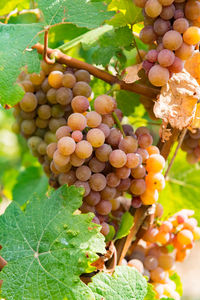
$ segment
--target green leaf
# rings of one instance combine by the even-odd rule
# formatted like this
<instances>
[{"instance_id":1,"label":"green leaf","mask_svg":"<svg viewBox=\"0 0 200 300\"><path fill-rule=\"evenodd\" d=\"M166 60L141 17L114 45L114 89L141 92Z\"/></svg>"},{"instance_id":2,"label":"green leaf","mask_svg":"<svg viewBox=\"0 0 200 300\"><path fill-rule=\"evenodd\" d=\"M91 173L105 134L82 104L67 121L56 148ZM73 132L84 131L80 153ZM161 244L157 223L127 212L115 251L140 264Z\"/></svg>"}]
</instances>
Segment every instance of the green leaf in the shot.
<instances>
[{"instance_id":1,"label":"green leaf","mask_svg":"<svg viewBox=\"0 0 200 300\"><path fill-rule=\"evenodd\" d=\"M170 275L170 279L176 284L176 290L179 294L181 297L183 294L183 289L181 280L180 276L176 273L174 273L171 277Z\"/></svg>"},{"instance_id":2,"label":"green leaf","mask_svg":"<svg viewBox=\"0 0 200 300\"><path fill-rule=\"evenodd\" d=\"M133 92L123 91L122 90L118 92L117 91L116 98L118 106L118 108L122 111L125 116L127 116L131 115L134 111L136 106L138 106L140 102L139 101L139 95L132 93Z\"/></svg>"},{"instance_id":3,"label":"green leaf","mask_svg":"<svg viewBox=\"0 0 200 300\"><path fill-rule=\"evenodd\" d=\"M111 47L106 47L100 48L102 47L97 47L92 56L93 60L93 63L97 64L95 65L100 65L104 66L108 65L111 59L115 54L117 50L117 48L110 46Z\"/></svg>"},{"instance_id":4,"label":"green leaf","mask_svg":"<svg viewBox=\"0 0 200 300\"><path fill-rule=\"evenodd\" d=\"M98 273L96 276L92 277L92 283L89 284L90 289L92 290L95 295L95 299L98 300L104 299L109 300L143 300L146 294L147 290L147 284L145 279L136 269L125 266L117 266L113 275L112 276L104 273Z\"/></svg>"},{"instance_id":5,"label":"green leaf","mask_svg":"<svg viewBox=\"0 0 200 300\"><path fill-rule=\"evenodd\" d=\"M171 169L167 181L165 189L161 193L159 199L162 204L164 205L165 209L165 216L171 215L184 208L194 209L195 213L195 216L200 223L200 203L199 199L200 191L199 177L200 171L200 165L191 165L187 163L184 151L179 150L179 152Z\"/></svg>"},{"instance_id":6,"label":"green leaf","mask_svg":"<svg viewBox=\"0 0 200 300\"><path fill-rule=\"evenodd\" d=\"M17 8L18 10L27 9L28 9L30 4L30 0L1 0L0 3L0 15L4 15L9 14L9 13Z\"/></svg>"},{"instance_id":7,"label":"green leaf","mask_svg":"<svg viewBox=\"0 0 200 300\"><path fill-rule=\"evenodd\" d=\"M33 197L35 193L41 195L39 196L44 196L47 191L48 185L48 178L43 174L42 169L42 168L32 166L32 167L27 168L19 174L18 179L17 177L17 182L13 189L13 200L17 202L21 206L24 204Z\"/></svg>"},{"instance_id":8,"label":"green leaf","mask_svg":"<svg viewBox=\"0 0 200 300\"><path fill-rule=\"evenodd\" d=\"M0 85L0 103L3 105L8 104L13 105L20 101L24 95L24 91L19 85L15 83L18 76L20 72L21 67L27 65L29 72L38 72L40 67L38 55L36 50L29 52L25 50L27 46L31 47L31 45L35 44L38 38L34 38L38 31L40 31L42 27L38 24L30 24L26 25L22 24L13 25L9 24L9 25L0 24Z\"/></svg>"},{"instance_id":9,"label":"green leaf","mask_svg":"<svg viewBox=\"0 0 200 300\"><path fill-rule=\"evenodd\" d=\"M110 11L111 10L115 10L117 13L109 22L108 20L108 24L119 27L122 26L124 26L128 24L132 24L132 25L139 22L143 20L142 12L141 8L138 7L133 4L135 3L131 0L112 0L112 1L109 6Z\"/></svg>"},{"instance_id":10,"label":"green leaf","mask_svg":"<svg viewBox=\"0 0 200 300\"><path fill-rule=\"evenodd\" d=\"M125 212L122 217L119 229L116 236L115 240L123 238L123 237L128 235L132 226L133 226L134 217L128 212Z\"/></svg>"},{"instance_id":11,"label":"green leaf","mask_svg":"<svg viewBox=\"0 0 200 300\"><path fill-rule=\"evenodd\" d=\"M82 197L77 188L64 186L53 192L50 197L45 199L38 196L31 200L27 206L25 212L21 211L18 205L14 202L8 207L4 215L0 217L0 237L2 248L0 254L8 263L0 274L0 279L3 280L2 293L3 298L16 300L23 299L32 299L36 300L51 299L57 300L66 299L94 300L94 297L90 289L80 280L79 276L84 273L90 272L95 269L90 264L98 259L97 253L105 253L104 237L100 233L100 226L91 222L93 218L93 214L84 214L78 215L72 213L82 204Z\"/></svg>"},{"instance_id":12,"label":"green leaf","mask_svg":"<svg viewBox=\"0 0 200 300\"><path fill-rule=\"evenodd\" d=\"M106 237L106 242L111 241L112 241L115 235L115 230L114 226L110 225L109 226L109 232L107 236Z\"/></svg>"},{"instance_id":13,"label":"green leaf","mask_svg":"<svg viewBox=\"0 0 200 300\"><path fill-rule=\"evenodd\" d=\"M114 13L107 11L107 7L104 3L96 2L89 2L85 0L61 0L59 1L55 0L38 0L38 6L42 11L44 16L45 22L49 25L51 25L63 22L69 22L74 24L80 27L86 27L91 29L98 27L104 23L104 22L112 17Z\"/></svg>"},{"instance_id":14,"label":"green leaf","mask_svg":"<svg viewBox=\"0 0 200 300\"><path fill-rule=\"evenodd\" d=\"M106 33L100 38L99 43L101 47L107 47L112 46L121 48L124 47L130 46L133 40L132 32L128 26L123 27L113 30Z\"/></svg>"},{"instance_id":15,"label":"green leaf","mask_svg":"<svg viewBox=\"0 0 200 300\"><path fill-rule=\"evenodd\" d=\"M149 283L147 283L147 293L144 299L145 300L156 300L156 294L153 288L153 285Z\"/></svg>"}]
</instances>

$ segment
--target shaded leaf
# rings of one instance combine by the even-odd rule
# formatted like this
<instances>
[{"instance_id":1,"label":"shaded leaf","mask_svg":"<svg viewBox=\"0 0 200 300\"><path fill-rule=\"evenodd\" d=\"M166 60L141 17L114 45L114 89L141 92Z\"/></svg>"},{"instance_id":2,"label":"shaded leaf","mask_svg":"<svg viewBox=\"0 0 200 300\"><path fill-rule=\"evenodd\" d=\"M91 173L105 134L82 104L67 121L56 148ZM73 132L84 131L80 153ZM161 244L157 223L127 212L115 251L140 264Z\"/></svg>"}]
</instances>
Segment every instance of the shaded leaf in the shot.
<instances>
[{"instance_id":1,"label":"shaded leaf","mask_svg":"<svg viewBox=\"0 0 200 300\"><path fill-rule=\"evenodd\" d=\"M183 294L183 289L181 280L180 276L176 273L174 273L171 277L170 275L170 279L176 284L176 290L179 294L181 297Z\"/></svg>"},{"instance_id":2,"label":"shaded leaf","mask_svg":"<svg viewBox=\"0 0 200 300\"><path fill-rule=\"evenodd\" d=\"M134 111L136 106L139 105L139 95L132 93L133 92L123 91L122 90L116 93L116 98L118 106L118 108L122 111L125 116L127 116L131 115Z\"/></svg>"},{"instance_id":3,"label":"shaded leaf","mask_svg":"<svg viewBox=\"0 0 200 300\"><path fill-rule=\"evenodd\" d=\"M153 288L153 285L149 283L147 283L147 293L144 299L145 300L156 300L156 294Z\"/></svg>"},{"instance_id":4,"label":"shaded leaf","mask_svg":"<svg viewBox=\"0 0 200 300\"><path fill-rule=\"evenodd\" d=\"M133 225L134 218L129 212L125 212L122 217L121 222L119 228L119 229L115 238L115 240L120 239L128 235Z\"/></svg>"},{"instance_id":5,"label":"shaded leaf","mask_svg":"<svg viewBox=\"0 0 200 300\"><path fill-rule=\"evenodd\" d=\"M93 277L92 278L92 283L89 284L90 289L92 290L95 295L95 299L98 300L106 299L107 300L143 300L146 294L147 290L147 284L145 279L136 269L125 266L117 266L113 275L108 275L104 273L100 273Z\"/></svg>"},{"instance_id":6,"label":"shaded leaf","mask_svg":"<svg viewBox=\"0 0 200 300\"><path fill-rule=\"evenodd\" d=\"M73 213L81 204L81 195L77 188L64 186L52 193L50 197L45 199L38 196L31 200L27 206L25 212L21 211L18 205L14 202L8 207L4 215L0 217L0 224L1 228L0 235L1 244L3 247L0 254L8 263L0 274L0 279L3 280L2 291L2 297L9 299L30 299L39 300L52 298L56 300L65 299L82 299L95 300L91 290L78 278L81 274L93 271L95 269L90 264L98 259L97 253L105 253L104 238L99 232L101 227L91 222L93 218L93 214L74 215Z\"/></svg>"}]
</instances>

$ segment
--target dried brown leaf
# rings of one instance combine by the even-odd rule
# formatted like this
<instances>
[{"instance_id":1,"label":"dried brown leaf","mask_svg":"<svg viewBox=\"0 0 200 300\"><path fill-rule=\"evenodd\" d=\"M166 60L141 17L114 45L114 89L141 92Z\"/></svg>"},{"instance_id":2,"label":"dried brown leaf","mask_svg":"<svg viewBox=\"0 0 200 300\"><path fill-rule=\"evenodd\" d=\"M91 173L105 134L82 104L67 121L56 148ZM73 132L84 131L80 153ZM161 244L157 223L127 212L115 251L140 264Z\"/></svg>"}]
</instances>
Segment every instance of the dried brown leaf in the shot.
<instances>
[{"instance_id":1,"label":"dried brown leaf","mask_svg":"<svg viewBox=\"0 0 200 300\"><path fill-rule=\"evenodd\" d=\"M139 75L138 77L138 73L142 68L142 64L143 63L127 67L125 70L125 75L123 79L126 83L132 83L140 79Z\"/></svg>"},{"instance_id":2,"label":"dried brown leaf","mask_svg":"<svg viewBox=\"0 0 200 300\"><path fill-rule=\"evenodd\" d=\"M183 72L173 75L165 86L161 88L161 93L158 100L154 106L154 112L156 117L162 119L165 123L169 123L173 128L177 128L181 130L186 127L190 126L194 119L197 106L197 102L200 97L200 88L196 80L184 69Z\"/></svg>"}]
</instances>

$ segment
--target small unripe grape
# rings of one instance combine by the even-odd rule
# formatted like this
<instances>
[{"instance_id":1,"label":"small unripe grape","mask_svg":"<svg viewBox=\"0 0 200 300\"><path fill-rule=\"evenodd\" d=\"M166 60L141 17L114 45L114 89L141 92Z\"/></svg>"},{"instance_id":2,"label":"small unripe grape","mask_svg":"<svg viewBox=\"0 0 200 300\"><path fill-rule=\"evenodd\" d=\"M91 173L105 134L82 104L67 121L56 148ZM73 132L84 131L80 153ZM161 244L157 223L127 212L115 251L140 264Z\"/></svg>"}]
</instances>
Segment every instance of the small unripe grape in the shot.
<instances>
[{"instance_id":1,"label":"small unripe grape","mask_svg":"<svg viewBox=\"0 0 200 300\"><path fill-rule=\"evenodd\" d=\"M83 139L83 135L81 131L77 130L73 132L71 136L75 141L75 142L79 142Z\"/></svg>"}]
</instances>

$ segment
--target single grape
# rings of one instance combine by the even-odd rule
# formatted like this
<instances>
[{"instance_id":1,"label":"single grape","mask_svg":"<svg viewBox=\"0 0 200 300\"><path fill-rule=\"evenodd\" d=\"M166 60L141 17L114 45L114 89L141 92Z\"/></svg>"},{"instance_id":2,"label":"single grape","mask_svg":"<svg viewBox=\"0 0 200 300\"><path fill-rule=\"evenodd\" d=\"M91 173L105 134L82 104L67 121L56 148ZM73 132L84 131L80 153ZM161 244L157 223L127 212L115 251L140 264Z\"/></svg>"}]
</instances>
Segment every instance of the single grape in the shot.
<instances>
[{"instance_id":1,"label":"single grape","mask_svg":"<svg viewBox=\"0 0 200 300\"><path fill-rule=\"evenodd\" d=\"M93 173L98 173L102 172L105 168L105 163L100 161L95 157L93 157L89 162L89 164L88 164L90 168Z\"/></svg>"},{"instance_id":2,"label":"single grape","mask_svg":"<svg viewBox=\"0 0 200 300\"><path fill-rule=\"evenodd\" d=\"M88 181L91 176L92 173L91 172L90 168L87 166L84 165L79 167L76 170L76 176L78 180L83 181Z\"/></svg>"},{"instance_id":3,"label":"single grape","mask_svg":"<svg viewBox=\"0 0 200 300\"><path fill-rule=\"evenodd\" d=\"M56 99L57 103L61 104L62 105L67 105L71 102L73 98L73 94L71 90L71 89L64 87L60 87L56 92Z\"/></svg>"},{"instance_id":4,"label":"single grape","mask_svg":"<svg viewBox=\"0 0 200 300\"><path fill-rule=\"evenodd\" d=\"M199 43L200 41L200 30L199 28L195 26L192 26L190 27L184 32L183 37L184 42L190 45L195 45Z\"/></svg>"},{"instance_id":5,"label":"single grape","mask_svg":"<svg viewBox=\"0 0 200 300\"><path fill-rule=\"evenodd\" d=\"M102 130L101 132L101 130L97 128L94 128L89 130L86 137L87 137L87 141L94 147L96 148L100 147L104 144L105 140L105 136L103 132Z\"/></svg>"},{"instance_id":6,"label":"single grape","mask_svg":"<svg viewBox=\"0 0 200 300\"><path fill-rule=\"evenodd\" d=\"M164 20L162 18L158 18L154 23L153 28L155 33L159 36L163 36L166 32L170 30L171 26L170 21ZM154 62L156 62L155 60Z\"/></svg>"},{"instance_id":7,"label":"single grape","mask_svg":"<svg viewBox=\"0 0 200 300\"><path fill-rule=\"evenodd\" d=\"M84 70L81 69L81 70L76 71L74 75L75 75L77 81L83 81L89 83L90 83L90 75L88 71Z\"/></svg>"},{"instance_id":8,"label":"single grape","mask_svg":"<svg viewBox=\"0 0 200 300\"><path fill-rule=\"evenodd\" d=\"M99 126L101 124L102 120L102 119L101 115L94 111L90 111L92 112L88 112L86 115L86 118L88 127L94 128Z\"/></svg>"},{"instance_id":9,"label":"single grape","mask_svg":"<svg viewBox=\"0 0 200 300\"><path fill-rule=\"evenodd\" d=\"M73 88L76 82L76 79L74 75L68 72L67 72L63 75L62 80L62 85L67 88L71 88L69 89Z\"/></svg>"},{"instance_id":10,"label":"single grape","mask_svg":"<svg viewBox=\"0 0 200 300\"><path fill-rule=\"evenodd\" d=\"M160 17L165 20L169 20L172 19L175 13L175 6L172 4L168 6L162 8L162 13L161 11Z\"/></svg>"},{"instance_id":11,"label":"single grape","mask_svg":"<svg viewBox=\"0 0 200 300\"><path fill-rule=\"evenodd\" d=\"M126 167L127 167L132 169L138 167L142 162L142 157L137 153L129 153L127 154L127 158Z\"/></svg>"},{"instance_id":12,"label":"single grape","mask_svg":"<svg viewBox=\"0 0 200 300\"><path fill-rule=\"evenodd\" d=\"M36 125L34 120L23 120L21 124L21 131L26 135L31 135L35 132L36 128Z\"/></svg>"},{"instance_id":13,"label":"single grape","mask_svg":"<svg viewBox=\"0 0 200 300\"><path fill-rule=\"evenodd\" d=\"M178 231L177 237L177 241L182 245L186 245L186 246L192 243L193 241L193 236L192 232L186 229L181 230L179 233Z\"/></svg>"},{"instance_id":14,"label":"single grape","mask_svg":"<svg viewBox=\"0 0 200 300\"><path fill-rule=\"evenodd\" d=\"M49 74L48 78L48 82L50 86L56 89L60 88L62 85L62 83L63 73L59 71L53 71Z\"/></svg>"},{"instance_id":15,"label":"single grape","mask_svg":"<svg viewBox=\"0 0 200 300\"><path fill-rule=\"evenodd\" d=\"M29 149L34 151L37 150L38 146L41 142L42 140L41 138L36 136L34 136L30 137L27 141L27 144L29 148Z\"/></svg>"},{"instance_id":16,"label":"single grape","mask_svg":"<svg viewBox=\"0 0 200 300\"><path fill-rule=\"evenodd\" d=\"M77 96L73 98L71 104L72 108L74 112L82 113L87 111L89 107L89 102L87 98L83 96Z\"/></svg>"},{"instance_id":17,"label":"single grape","mask_svg":"<svg viewBox=\"0 0 200 300\"><path fill-rule=\"evenodd\" d=\"M66 136L70 136L71 128L68 126L62 126L58 128L56 132L56 136L57 140L61 139L61 138Z\"/></svg>"},{"instance_id":18,"label":"single grape","mask_svg":"<svg viewBox=\"0 0 200 300\"><path fill-rule=\"evenodd\" d=\"M116 194L116 188L111 188L113 187L106 186L101 192L100 194L102 199L105 200L110 200L115 198Z\"/></svg>"},{"instance_id":19,"label":"single grape","mask_svg":"<svg viewBox=\"0 0 200 300\"><path fill-rule=\"evenodd\" d=\"M149 155L156 154L160 154L160 151L158 147L156 146L150 145L152 146L147 147L146 149L149 154Z\"/></svg>"},{"instance_id":20,"label":"single grape","mask_svg":"<svg viewBox=\"0 0 200 300\"><path fill-rule=\"evenodd\" d=\"M90 212L95 213L95 208L94 207L89 205L85 202L83 202L82 206L80 208L81 212L84 213L89 213Z\"/></svg>"},{"instance_id":21,"label":"single grape","mask_svg":"<svg viewBox=\"0 0 200 300\"><path fill-rule=\"evenodd\" d=\"M69 156L65 156L60 153L59 150L56 150L53 155L53 160L56 165L60 167L63 167L69 163L70 159L70 157Z\"/></svg>"},{"instance_id":22,"label":"single grape","mask_svg":"<svg viewBox=\"0 0 200 300\"><path fill-rule=\"evenodd\" d=\"M82 159L85 159L90 157L92 153L93 149L91 144L87 141L83 140L79 142L78 142L76 146L75 152L78 157Z\"/></svg>"},{"instance_id":23,"label":"single grape","mask_svg":"<svg viewBox=\"0 0 200 300\"><path fill-rule=\"evenodd\" d=\"M104 200L101 200L95 207L96 210L98 214L105 216L103 215L107 215L111 212L112 208L112 204L108 201Z\"/></svg>"},{"instance_id":24,"label":"single grape","mask_svg":"<svg viewBox=\"0 0 200 300\"><path fill-rule=\"evenodd\" d=\"M88 195L88 196L85 197L85 201L90 205L93 206L95 206L100 202L101 198L100 194L99 192L91 191L90 192Z\"/></svg>"},{"instance_id":25,"label":"single grape","mask_svg":"<svg viewBox=\"0 0 200 300\"><path fill-rule=\"evenodd\" d=\"M151 278L154 282L165 283L166 283L166 282L168 278L167 274L162 268L158 267L157 268L151 271Z\"/></svg>"},{"instance_id":26,"label":"single grape","mask_svg":"<svg viewBox=\"0 0 200 300\"><path fill-rule=\"evenodd\" d=\"M58 176L58 181L61 186L65 184L67 184L69 186L73 185L76 181L76 179L75 172L72 170L71 170L67 173L63 173Z\"/></svg>"},{"instance_id":27,"label":"single grape","mask_svg":"<svg viewBox=\"0 0 200 300\"><path fill-rule=\"evenodd\" d=\"M106 177L107 182L108 186L112 187L116 187L120 184L120 180L115 173L109 173Z\"/></svg>"},{"instance_id":28,"label":"single grape","mask_svg":"<svg viewBox=\"0 0 200 300\"><path fill-rule=\"evenodd\" d=\"M117 187L117 191L122 192L127 192L129 190L131 183L131 179L129 178L124 178L126 179L122 179L121 178L120 183Z\"/></svg>"},{"instance_id":29,"label":"single grape","mask_svg":"<svg viewBox=\"0 0 200 300\"><path fill-rule=\"evenodd\" d=\"M121 140L119 143L119 149L125 152L126 153L132 153L136 151L138 147L138 143L137 139L131 136L127 136L122 139Z\"/></svg>"},{"instance_id":30,"label":"single grape","mask_svg":"<svg viewBox=\"0 0 200 300\"><path fill-rule=\"evenodd\" d=\"M64 137L62 138L58 141L58 142L57 146L60 153L61 154L65 156L69 156L70 155L75 151L76 145L74 140L70 137Z\"/></svg>"},{"instance_id":31,"label":"single grape","mask_svg":"<svg viewBox=\"0 0 200 300\"><path fill-rule=\"evenodd\" d=\"M53 159L53 155L57 148L57 143L50 143L47 147L47 154L49 158Z\"/></svg>"},{"instance_id":32,"label":"single grape","mask_svg":"<svg viewBox=\"0 0 200 300\"><path fill-rule=\"evenodd\" d=\"M140 208L142 206L142 202L140 198L141 197L136 196L138 197L134 197L133 195L131 204L133 208Z\"/></svg>"},{"instance_id":33,"label":"single grape","mask_svg":"<svg viewBox=\"0 0 200 300\"><path fill-rule=\"evenodd\" d=\"M131 175L134 176L132 177L136 179L140 179L144 178L145 174L146 176L146 168L142 165L140 165L135 168L131 170Z\"/></svg>"},{"instance_id":34,"label":"single grape","mask_svg":"<svg viewBox=\"0 0 200 300\"><path fill-rule=\"evenodd\" d=\"M41 70L39 74L35 73L31 73L29 77L31 82L35 85L41 85L42 83L45 78L45 74L43 70Z\"/></svg>"},{"instance_id":35,"label":"single grape","mask_svg":"<svg viewBox=\"0 0 200 300\"><path fill-rule=\"evenodd\" d=\"M94 102L94 108L96 112L103 115L108 114L113 112L116 107L116 103L115 99L110 96L106 95L101 95L96 98Z\"/></svg>"},{"instance_id":36,"label":"single grape","mask_svg":"<svg viewBox=\"0 0 200 300\"><path fill-rule=\"evenodd\" d=\"M173 265L174 267L175 262L173 257L167 254L161 254L159 258L158 257L159 267L160 267L165 270L169 270L172 269Z\"/></svg>"},{"instance_id":37,"label":"single grape","mask_svg":"<svg viewBox=\"0 0 200 300\"><path fill-rule=\"evenodd\" d=\"M163 190L165 186L165 180L164 176L160 173L153 173L149 172L145 179L147 187L150 189L157 189L159 192Z\"/></svg>"},{"instance_id":38,"label":"single grape","mask_svg":"<svg viewBox=\"0 0 200 300\"><path fill-rule=\"evenodd\" d=\"M110 134L110 127L109 129L108 125L101 123L98 127L98 129L102 130L105 136L106 139Z\"/></svg>"},{"instance_id":39,"label":"single grape","mask_svg":"<svg viewBox=\"0 0 200 300\"><path fill-rule=\"evenodd\" d=\"M99 161L103 162L107 162L109 160L109 156L112 151L112 150L111 146L107 144L103 144L103 145L95 150L95 154Z\"/></svg>"},{"instance_id":40,"label":"single grape","mask_svg":"<svg viewBox=\"0 0 200 300\"><path fill-rule=\"evenodd\" d=\"M30 112L34 111L37 106L38 102L36 97L33 93L27 92L24 96L22 100L20 102L20 106L22 110L26 112Z\"/></svg>"},{"instance_id":41,"label":"single grape","mask_svg":"<svg viewBox=\"0 0 200 300\"><path fill-rule=\"evenodd\" d=\"M78 113L74 113L70 115L68 119L68 125L73 131L77 130L82 131L84 130L87 124L86 121L86 119L82 114Z\"/></svg>"},{"instance_id":42,"label":"single grape","mask_svg":"<svg viewBox=\"0 0 200 300\"><path fill-rule=\"evenodd\" d=\"M178 73L182 71L184 66L184 62L178 57L175 57L174 63L168 68L169 71L173 73Z\"/></svg>"},{"instance_id":43,"label":"single grape","mask_svg":"<svg viewBox=\"0 0 200 300\"><path fill-rule=\"evenodd\" d=\"M53 132L55 133L58 129L59 128L62 126L63 126L67 123L66 122L65 118L51 118L49 121L49 129Z\"/></svg>"},{"instance_id":44,"label":"single grape","mask_svg":"<svg viewBox=\"0 0 200 300\"><path fill-rule=\"evenodd\" d=\"M115 123L113 118L111 114L106 114L108 115L102 115L102 123L106 124L109 128L113 127Z\"/></svg>"},{"instance_id":45,"label":"single grape","mask_svg":"<svg viewBox=\"0 0 200 300\"><path fill-rule=\"evenodd\" d=\"M106 142L112 146L113 147L117 147L119 145L121 138L122 140L122 135L120 131L116 128L112 128L110 131L110 133L106 140Z\"/></svg>"},{"instance_id":46,"label":"single grape","mask_svg":"<svg viewBox=\"0 0 200 300\"><path fill-rule=\"evenodd\" d=\"M195 20L199 18L200 16L200 3L198 1L188 0L190 1L186 1L185 8L185 15L187 19L191 20Z\"/></svg>"},{"instance_id":47,"label":"single grape","mask_svg":"<svg viewBox=\"0 0 200 300\"><path fill-rule=\"evenodd\" d=\"M83 81L80 81L76 83L73 88L73 92L74 96L79 96L79 95L87 97L87 98L90 97L90 96L92 92L91 87L88 85L89 84Z\"/></svg>"},{"instance_id":48,"label":"single grape","mask_svg":"<svg viewBox=\"0 0 200 300\"><path fill-rule=\"evenodd\" d=\"M125 166L124 166L121 168L116 169L116 170L115 172L117 176L121 179L125 179L129 177L131 172L131 170Z\"/></svg>"},{"instance_id":49,"label":"single grape","mask_svg":"<svg viewBox=\"0 0 200 300\"><path fill-rule=\"evenodd\" d=\"M158 17L161 13L162 11L162 7L161 3L157 0L148 0L145 5L144 10L145 8L145 12L149 17L154 18Z\"/></svg>"},{"instance_id":50,"label":"single grape","mask_svg":"<svg viewBox=\"0 0 200 300\"><path fill-rule=\"evenodd\" d=\"M46 93L51 89L51 87L48 82L48 78L46 78L43 82L41 86L43 92Z\"/></svg>"},{"instance_id":51,"label":"single grape","mask_svg":"<svg viewBox=\"0 0 200 300\"><path fill-rule=\"evenodd\" d=\"M144 270L144 268L143 264L140 260L136 259L131 259L128 263L127 265L130 267L134 267L136 269L141 273L143 274Z\"/></svg>"},{"instance_id":52,"label":"single grape","mask_svg":"<svg viewBox=\"0 0 200 300\"><path fill-rule=\"evenodd\" d=\"M155 41L157 37L155 32L154 31L152 26L150 25L146 26L140 31L140 32L139 36L142 42L146 44L151 44Z\"/></svg>"},{"instance_id":53,"label":"single grape","mask_svg":"<svg viewBox=\"0 0 200 300\"><path fill-rule=\"evenodd\" d=\"M104 175L100 173L95 173L97 174L93 174L90 178L89 182L90 186L93 191L97 191L98 192L103 190L106 186L106 179Z\"/></svg>"},{"instance_id":54,"label":"single grape","mask_svg":"<svg viewBox=\"0 0 200 300\"><path fill-rule=\"evenodd\" d=\"M146 256L144 262L144 267L150 271L151 271L157 268L158 266L158 261L156 257L152 256Z\"/></svg>"},{"instance_id":55,"label":"single grape","mask_svg":"<svg viewBox=\"0 0 200 300\"><path fill-rule=\"evenodd\" d=\"M73 132L71 136L75 141L75 142L79 142L83 139L83 135L81 131L77 130Z\"/></svg>"},{"instance_id":56,"label":"single grape","mask_svg":"<svg viewBox=\"0 0 200 300\"><path fill-rule=\"evenodd\" d=\"M79 181L77 181L73 184L77 187L81 187L84 188L84 197L88 196L91 190L88 182L77 180ZM88 210L91 211L93 210Z\"/></svg>"},{"instance_id":57,"label":"single grape","mask_svg":"<svg viewBox=\"0 0 200 300\"><path fill-rule=\"evenodd\" d=\"M112 166L116 168L120 168L124 166L126 164L127 160L127 158L125 152L121 150L114 150L110 153L109 157L109 161Z\"/></svg>"},{"instance_id":58,"label":"single grape","mask_svg":"<svg viewBox=\"0 0 200 300\"><path fill-rule=\"evenodd\" d=\"M178 32L174 30L169 30L171 31L166 32L164 36L163 35L163 39L162 41L165 48L174 51L172 50L177 50L181 46L183 41L182 38L181 34Z\"/></svg>"},{"instance_id":59,"label":"single grape","mask_svg":"<svg viewBox=\"0 0 200 300\"><path fill-rule=\"evenodd\" d=\"M85 161L85 159L79 158L74 152L70 157L70 161L71 165L75 167L79 167L83 165Z\"/></svg>"},{"instance_id":60,"label":"single grape","mask_svg":"<svg viewBox=\"0 0 200 300\"><path fill-rule=\"evenodd\" d=\"M47 96L48 101L52 104L57 104L56 98L56 94L57 90L53 88L52 88L50 89L49 89L46 96Z\"/></svg>"},{"instance_id":61,"label":"single grape","mask_svg":"<svg viewBox=\"0 0 200 300\"><path fill-rule=\"evenodd\" d=\"M165 68L159 65L154 65L150 70L148 74L149 81L155 86L160 87L165 85L169 80L169 73L168 69Z\"/></svg>"},{"instance_id":62,"label":"single grape","mask_svg":"<svg viewBox=\"0 0 200 300\"><path fill-rule=\"evenodd\" d=\"M42 105L38 108L37 112L40 119L44 119L45 120L50 118L51 116L51 107L48 105Z\"/></svg>"},{"instance_id":63,"label":"single grape","mask_svg":"<svg viewBox=\"0 0 200 300\"><path fill-rule=\"evenodd\" d=\"M108 224L109 223L103 222L101 224L102 227L100 232L105 236L108 235L108 234L110 230L110 228Z\"/></svg>"},{"instance_id":64,"label":"single grape","mask_svg":"<svg viewBox=\"0 0 200 300\"><path fill-rule=\"evenodd\" d=\"M151 189L147 189L141 196L141 199L144 205L151 205L157 202L158 200L158 191L156 190Z\"/></svg>"},{"instance_id":65,"label":"single grape","mask_svg":"<svg viewBox=\"0 0 200 300\"><path fill-rule=\"evenodd\" d=\"M165 165L165 159L159 154L152 154L154 155L149 155L151 156L147 159L146 164L146 168L148 172L150 172L157 173L162 171Z\"/></svg>"}]
</instances>

